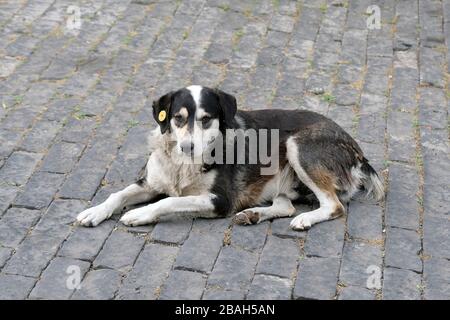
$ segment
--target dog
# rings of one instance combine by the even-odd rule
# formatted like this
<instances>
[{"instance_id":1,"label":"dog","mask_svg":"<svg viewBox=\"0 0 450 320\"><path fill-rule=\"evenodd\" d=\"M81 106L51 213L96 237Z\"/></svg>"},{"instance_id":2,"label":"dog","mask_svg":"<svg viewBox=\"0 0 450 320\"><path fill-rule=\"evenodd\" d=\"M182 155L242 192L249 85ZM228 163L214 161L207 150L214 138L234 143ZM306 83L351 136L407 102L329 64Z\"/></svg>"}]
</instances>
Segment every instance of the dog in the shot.
<instances>
[{"instance_id":1,"label":"dog","mask_svg":"<svg viewBox=\"0 0 450 320\"><path fill-rule=\"evenodd\" d=\"M111 194L105 202L81 212L77 217L78 223L85 226L95 226L127 207L141 203L147 204L129 211L119 219L124 225L135 226L152 223L169 214L206 218L222 217L234 214L233 220L236 224L251 225L270 219L293 216L296 210L292 202L301 198L308 192L313 194L320 207L296 216L289 225L295 230L305 230L317 223L342 216L346 212L344 204L360 191L378 200L384 197L383 184L354 139L337 124L323 115L307 110L282 110L272 109L245 111L238 110L235 97L218 89L194 85L165 94L152 104L153 115L158 125L151 135L152 152L140 178L135 183L116 193ZM262 174L268 166L260 160L251 162L249 149L257 145L271 149L271 156L277 160L277 166L271 172ZM250 142L249 135L243 137L245 151L237 150L238 135L234 131L245 132L250 129L259 132L258 143ZM223 152L235 151L226 162L216 156ZM270 139L266 139L269 131L277 132ZM212 161L205 161L207 153L211 153Z\"/></svg>"}]
</instances>

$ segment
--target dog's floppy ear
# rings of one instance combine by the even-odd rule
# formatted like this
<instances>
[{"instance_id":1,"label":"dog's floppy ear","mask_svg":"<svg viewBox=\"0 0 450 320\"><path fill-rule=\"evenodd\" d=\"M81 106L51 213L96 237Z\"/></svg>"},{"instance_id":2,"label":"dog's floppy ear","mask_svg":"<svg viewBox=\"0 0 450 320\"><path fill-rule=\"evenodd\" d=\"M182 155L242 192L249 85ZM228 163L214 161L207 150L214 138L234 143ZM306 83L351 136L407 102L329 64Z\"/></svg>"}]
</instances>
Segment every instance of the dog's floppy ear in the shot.
<instances>
[{"instance_id":1,"label":"dog's floppy ear","mask_svg":"<svg viewBox=\"0 0 450 320\"><path fill-rule=\"evenodd\" d=\"M233 120L237 111L237 104L236 99L234 96L224 92L216 88L215 93L217 94L222 113L222 117L223 121L226 126L227 127L231 127L233 122Z\"/></svg>"},{"instance_id":2,"label":"dog's floppy ear","mask_svg":"<svg viewBox=\"0 0 450 320\"><path fill-rule=\"evenodd\" d=\"M155 119L160 126L161 132L163 134L169 129L170 125L170 111L172 103L174 91L171 91L153 102L152 109L153 107L153 115Z\"/></svg>"}]
</instances>

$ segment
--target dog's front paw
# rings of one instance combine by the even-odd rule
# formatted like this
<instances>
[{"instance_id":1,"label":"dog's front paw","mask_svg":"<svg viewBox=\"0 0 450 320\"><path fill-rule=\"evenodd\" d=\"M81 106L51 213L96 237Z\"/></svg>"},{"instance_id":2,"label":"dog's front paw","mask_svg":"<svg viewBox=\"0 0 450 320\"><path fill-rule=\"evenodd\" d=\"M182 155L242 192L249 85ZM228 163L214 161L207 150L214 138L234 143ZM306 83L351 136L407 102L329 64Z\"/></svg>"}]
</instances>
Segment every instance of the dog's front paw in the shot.
<instances>
[{"instance_id":1,"label":"dog's front paw","mask_svg":"<svg viewBox=\"0 0 450 320\"><path fill-rule=\"evenodd\" d=\"M90 226L94 227L106 219L111 215L102 204L97 206L93 207L85 210L78 215L76 219L79 224L85 226Z\"/></svg>"},{"instance_id":2,"label":"dog's front paw","mask_svg":"<svg viewBox=\"0 0 450 320\"><path fill-rule=\"evenodd\" d=\"M260 218L260 213L252 210L244 210L244 211L237 213L233 218L233 222L234 224L243 225L249 225L258 223Z\"/></svg>"},{"instance_id":3,"label":"dog's front paw","mask_svg":"<svg viewBox=\"0 0 450 320\"><path fill-rule=\"evenodd\" d=\"M148 224L155 221L155 219L152 213L150 213L146 210L139 208L140 209L135 209L128 212L121 217L120 221L124 224L128 226L135 226Z\"/></svg>"},{"instance_id":4,"label":"dog's front paw","mask_svg":"<svg viewBox=\"0 0 450 320\"><path fill-rule=\"evenodd\" d=\"M304 213L299 215L292 220L290 224L291 228L295 230L305 230L309 229L312 225L311 219L309 214L308 213Z\"/></svg>"}]
</instances>

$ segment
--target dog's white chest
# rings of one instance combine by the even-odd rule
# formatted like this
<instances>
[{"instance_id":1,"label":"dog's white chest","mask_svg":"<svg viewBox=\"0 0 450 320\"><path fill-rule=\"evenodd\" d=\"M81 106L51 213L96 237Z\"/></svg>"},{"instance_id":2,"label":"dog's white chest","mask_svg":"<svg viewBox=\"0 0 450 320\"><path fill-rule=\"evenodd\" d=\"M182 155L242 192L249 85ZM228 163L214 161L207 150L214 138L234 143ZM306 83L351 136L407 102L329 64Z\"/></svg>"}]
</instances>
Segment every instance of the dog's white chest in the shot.
<instances>
[{"instance_id":1,"label":"dog's white chest","mask_svg":"<svg viewBox=\"0 0 450 320\"><path fill-rule=\"evenodd\" d=\"M213 170L206 173L201 172L201 165L191 164L177 164L165 154L157 150L151 155L147 164L147 183L162 193L172 196L177 196L198 195L208 193L211 189L214 182L216 173Z\"/></svg>"}]
</instances>

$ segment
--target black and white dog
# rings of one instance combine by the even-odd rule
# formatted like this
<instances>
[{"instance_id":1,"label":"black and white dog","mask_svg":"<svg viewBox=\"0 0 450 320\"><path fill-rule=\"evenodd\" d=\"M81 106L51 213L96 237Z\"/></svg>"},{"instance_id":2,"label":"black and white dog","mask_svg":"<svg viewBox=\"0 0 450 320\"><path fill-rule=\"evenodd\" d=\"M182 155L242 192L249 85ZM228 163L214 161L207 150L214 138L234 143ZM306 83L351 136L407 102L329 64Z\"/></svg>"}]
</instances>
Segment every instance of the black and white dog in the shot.
<instances>
[{"instance_id":1,"label":"black and white dog","mask_svg":"<svg viewBox=\"0 0 450 320\"><path fill-rule=\"evenodd\" d=\"M268 219L291 216L296 212L291 202L301 197L306 189L314 194L320 205L318 209L298 215L291 221L291 228L298 230L306 229L319 222L336 218L345 213L344 203L361 189L378 200L384 196L383 184L355 141L333 121L319 114L303 110L281 110L271 109L252 111L237 111L236 98L220 90L199 86L191 86L166 94L153 103L153 114L159 125L152 133L151 141L153 149L143 174L138 181L119 192L111 194L106 201L79 214L76 221L85 226L95 226L115 213L121 212L125 207L165 196L161 200L129 211L119 220L126 225L133 226L151 223L168 214L178 214L208 218L221 217L232 213L236 224L254 224ZM270 158L276 158L278 166L273 170L262 171L268 167L261 160L251 161L251 149L256 145L271 149ZM244 150L238 150L239 130L244 133ZM250 129L258 133L257 140L251 141L251 135L245 133ZM275 136L260 133L270 131L277 132ZM244 161L237 160L243 153ZM223 159L226 151L228 159Z\"/></svg>"}]
</instances>

